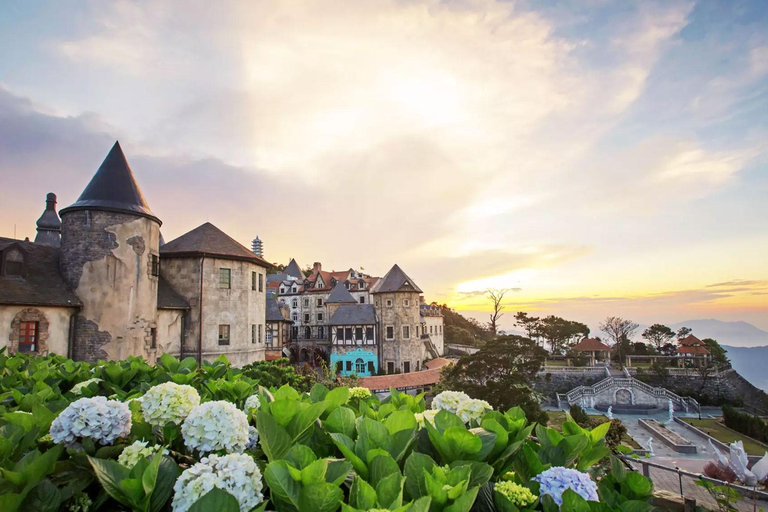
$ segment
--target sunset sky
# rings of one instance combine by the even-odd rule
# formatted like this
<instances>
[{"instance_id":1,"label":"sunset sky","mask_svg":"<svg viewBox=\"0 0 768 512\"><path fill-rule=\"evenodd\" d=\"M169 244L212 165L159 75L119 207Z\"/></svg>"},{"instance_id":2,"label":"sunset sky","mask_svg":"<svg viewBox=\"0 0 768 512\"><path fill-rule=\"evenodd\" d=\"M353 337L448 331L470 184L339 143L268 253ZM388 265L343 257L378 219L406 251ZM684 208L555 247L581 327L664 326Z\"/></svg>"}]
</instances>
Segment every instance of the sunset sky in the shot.
<instances>
[{"instance_id":1,"label":"sunset sky","mask_svg":"<svg viewBox=\"0 0 768 512\"><path fill-rule=\"evenodd\" d=\"M435 300L469 312L486 309L485 288L509 288L507 309L556 314L593 324L608 315L622 315L644 324L700 318L744 320L768 331L768 2L762 1L522 1L368 1L178 2L12 1L3 3L0 31L0 236L32 237L48 191L58 193L60 209L74 202L117 138L168 241L209 220L248 247L256 234L264 241L267 260L285 263L293 256L303 266L319 260L327 270L357 267L381 276L396 262Z\"/></svg>"}]
</instances>

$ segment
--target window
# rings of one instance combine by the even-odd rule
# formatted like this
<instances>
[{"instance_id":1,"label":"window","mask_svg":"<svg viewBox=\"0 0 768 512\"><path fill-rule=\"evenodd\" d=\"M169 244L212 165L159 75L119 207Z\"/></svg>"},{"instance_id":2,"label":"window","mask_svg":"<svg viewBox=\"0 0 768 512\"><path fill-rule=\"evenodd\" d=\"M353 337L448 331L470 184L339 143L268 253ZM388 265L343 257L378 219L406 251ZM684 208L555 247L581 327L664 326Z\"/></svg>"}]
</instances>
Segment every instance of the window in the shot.
<instances>
[{"instance_id":1,"label":"window","mask_svg":"<svg viewBox=\"0 0 768 512\"><path fill-rule=\"evenodd\" d=\"M19 331L18 352L35 352L37 348L38 322L20 322L19 327Z\"/></svg>"},{"instance_id":2,"label":"window","mask_svg":"<svg viewBox=\"0 0 768 512\"><path fill-rule=\"evenodd\" d=\"M155 328L150 328L150 348L152 349L156 349L157 347L157 329Z\"/></svg>"},{"instance_id":3,"label":"window","mask_svg":"<svg viewBox=\"0 0 768 512\"><path fill-rule=\"evenodd\" d=\"M363 331L362 327L356 327L355 330L355 340L358 342L362 342L363 338Z\"/></svg>"},{"instance_id":4,"label":"window","mask_svg":"<svg viewBox=\"0 0 768 512\"><path fill-rule=\"evenodd\" d=\"M318 329L318 339L320 339L324 340L325 338L325 333L324 326L319 326Z\"/></svg>"},{"instance_id":5,"label":"window","mask_svg":"<svg viewBox=\"0 0 768 512\"><path fill-rule=\"evenodd\" d=\"M404 299L403 302L403 306L405 307L409 307L410 305L410 300L408 299Z\"/></svg>"},{"instance_id":6,"label":"window","mask_svg":"<svg viewBox=\"0 0 768 512\"><path fill-rule=\"evenodd\" d=\"M366 327L366 340L368 344L373 344L374 342L374 328L372 327Z\"/></svg>"},{"instance_id":7,"label":"window","mask_svg":"<svg viewBox=\"0 0 768 512\"><path fill-rule=\"evenodd\" d=\"M372 375L375 375L376 372L375 371L374 363L371 361L370 360L367 364L368 368L368 372Z\"/></svg>"},{"instance_id":8,"label":"window","mask_svg":"<svg viewBox=\"0 0 768 512\"><path fill-rule=\"evenodd\" d=\"M339 326L336 330L336 334L337 342L340 343L344 341L344 329L340 327Z\"/></svg>"},{"instance_id":9,"label":"window","mask_svg":"<svg viewBox=\"0 0 768 512\"><path fill-rule=\"evenodd\" d=\"M402 326L402 337L405 339L409 339L410 337L410 326L406 325Z\"/></svg>"},{"instance_id":10,"label":"window","mask_svg":"<svg viewBox=\"0 0 768 512\"><path fill-rule=\"evenodd\" d=\"M355 362L355 371L358 375L359 374L365 373L366 369L366 365L364 361L360 358L357 358Z\"/></svg>"},{"instance_id":11,"label":"window","mask_svg":"<svg viewBox=\"0 0 768 512\"><path fill-rule=\"evenodd\" d=\"M433 334L433 327L431 324L429 327L429 333L432 334Z\"/></svg>"},{"instance_id":12,"label":"window","mask_svg":"<svg viewBox=\"0 0 768 512\"><path fill-rule=\"evenodd\" d=\"M18 250L10 250L5 257L5 261L3 265L3 274L7 276L13 276L24 277L24 255Z\"/></svg>"},{"instance_id":13,"label":"window","mask_svg":"<svg viewBox=\"0 0 768 512\"><path fill-rule=\"evenodd\" d=\"M351 372L352 370L352 362L350 361L346 361L346 371Z\"/></svg>"},{"instance_id":14,"label":"window","mask_svg":"<svg viewBox=\"0 0 768 512\"><path fill-rule=\"evenodd\" d=\"M323 305L323 299L321 298L317 298L316 301L316 306L318 307L322 307Z\"/></svg>"},{"instance_id":15,"label":"window","mask_svg":"<svg viewBox=\"0 0 768 512\"><path fill-rule=\"evenodd\" d=\"M298 303L297 299L293 299L292 302L292 306L293 308L297 308L298 307Z\"/></svg>"},{"instance_id":16,"label":"window","mask_svg":"<svg viewBox=\"0 0 768 512\"><path fill-rule=\"evenodd\" d=\"M410 373L410 363L409 361L405 361L404 363L403 361L403 372L406 373Z\"/></svg>"},{"instance_id":17,"label":"window","mask_svg":"<svg viewBox=\"0 0 768 512\"><path fill-rule=\"evenodd\" d=\"M350 327L346 327L345 330L345 336L346 344L352 344L353 339L352 334L352 328Z\"/></svg>"},{"instance_id":18,"label":"window","mask_svg":"<svg viewBox=\"0 0 768 512\"><path fill-rule=\"evenodd\" d=\"M274 330L274 328L268 328L265 333L265 344L267 344L271 345L273 339L275 335Z\"/></svg>"},{"instance_id":19,"label":"window","mask_svg":"<svg viewBox=\"0 0 768 512\"><path fill-rule=\"evenodd\" d=\"M258 324L258 333L257 342L260 344L262 341L263 324Z\"/></svg>"},{"instance_id":20,"label":"window","mask_svg":"<svg viewBox=\"0 0 768 512\"><path fill-rule=\"evenodd\" d=\"M379 300L375 300L375 307L377 307L378 309L379 305Z\"/></svg>"},{"instance_id":21,"label":"window","mask_svg":"<svg viewBox=\"0 0 768 512\"><path fill-rule=\"evenodd\" d=\"M310 321L310 315L309 313L305 313L304 316L304 323L309 323Z\"/></svg>"},{"instance_id":22,"label":"window","mask_svg":"<svg viewBox=\"0 0 768 512\"><path fill-rule=\"evenodd\" d=\"M257 272L252 272L251 275L251 289L254 291L258 290L257 289Z\"/></svg>"},{"instance_id":23,"label":"window","mask_svg":"<svg viewBox=\"0 0 768 512\"><path fill-rule=\"evenodd\" d=\"M297 288L295 287L296 286L292 287L292 293L296 293L297 292Z\"/></svg>"},{"instance_id":24,"label":"window","mask_svg":"<svg viewBox=\"0 0 768 512\"><path fill-rule=\"evenodd\" d=\"M360 304L365 304L365 298L364 296L360 296L359 299Z\"/></svg>"},{"instance_id":25,"label":"window","mask_svg":"<svg viewBox=\"0 0 768 512\"><path fill-rule=\"evenodd\" d=\"M388 307L392 307L393 303L394 302L390 299L387 299L386 302L386 306Z\"/></svg>"},{"instance_id":26,"label":"window","mask_svg":"<svg viewBox=\"0 0 768 512\"><path fill-rule=\"evenodd\" d=\"M394 362L390 362L392 361L388 362L387 363L387 373L389 374L393 374L395 373L394 366Z\"/></svg>"},{"instance_id":27,"label":"window","mask_svg":"<svg viewBox=\"0 0 768 512\"><path fill-rule=\"evenodd\" d=\"M336 366L336 373L341 373L343 369L343 362L341 361L337 361Z\"/></svg>"},{"instance_id":28,"label":"window","mask_svg":"<svg viewBox=\"0 0 768 512\"><path fill-rule=\"evenodd\" d=\"M416 327L416 336L418 339L419 335L420 327L418 324Z\"/></svg>"},{"instance_id":29,"label":"window","mask_svg":"<svg viewBox=\"0 0 768 512\"><path fill-rule=\"evenodd\" d=\"M218 345L230 345L230 325L220 324L219 326Z\"/></svg>"},{"instance_id":30,"label":"window","mask_svg":"<svg viewBox=\"0 0 768 512\"><path fill-rule=\"evenodd\" d=\"M260 272L258 275L258 290L259 292L263 292L263 276Z\"/></svg>"},{"instance_id":31,"label":"window","mask_svg":"<svg viewBox=\"0 0 768 512\"><path fill-rule=\"evenodd\" d=\"M310 304L310 302L309 298L304 298L303 303L304 307L306 307L308 308Z\"/></svg>"},{"instance_id":32,"label":"window","mask_svg":"<svg viewBox=\"0 0 768 512\"><path fill-rule=\"evenodd\" d=\"M252 344L256 343L256 324L252 324L251 327L251 342Z\"/></svg>"},{"instance_id":33,"label":"window","mask_svg":"<svg viewBox=\"0 0 768 512\"><path fill-rule=\"evenodd\" d=\"M420 360L417 360L416 363L415 369L416 371L420 371Z\"/></svg>"},{"instance_id":34,"label":"window","mask_svg":"<svg viewBox=\"0 0 768 512\"><path fill-rule=\"evenodd\" d=\"M439 332L442 336L443 331L443 327L441 324L439 327Z\"/></svg>"},{"instance_id":35,"label":"window","mask_svg":"<svg viewBox=\"0 0 768 512\"><path fill-rule=\"evenodd\" d=\"M317 321L322 322L323 320L323 313L317 313L316 318L317 316Z\"/></svg>"},{"instance_id":36,"label":"window","mask_svg":"<svg viewBox=\"0 0 768 512\"><path fill-rule=\"evenodd\" d=\"M360 282L358 286L360 290L364 290L365 288L365 284L364 282Z\"/></svg>"},{"instance_id":37,"label":"window","mask_svg":"<svg viewBox=\"0 0 768 512\"><path fill-rule=\"evenodd\" d=\"M297 313L293 313L292 315L292 319L294 322L298 321L298 315Z\"/></svg>"},{"instance_id":38,"label":"window","mask_svg":"<svg viewBox=\"0 0 768 512\"><path fill-rule=\"evenodd\" d=\"M151 257L151 275L156 277L159 276L159 268L160 266L159 259L157 255L152 254Z\"/></svg>"},{"instance_id":39,"label":"window","mask_svg":"<svg viewBox=\"0 0 768 512\"><path fill-rule=\"evenodd\" d=\"M219 288L227 289L231 289L231 269L227 268L220 268L220 273Z\"/></svg>"},{"instance_id":40,"label":"window","mask_svg":"<svg viewBox=\"0 0 768 512\"><path fill-rule=\"evenodd\" d=\"M392 326L387 326L386 329L386 339L390 340L394 339L394 327Z\"/></svg>"}]
</instances>

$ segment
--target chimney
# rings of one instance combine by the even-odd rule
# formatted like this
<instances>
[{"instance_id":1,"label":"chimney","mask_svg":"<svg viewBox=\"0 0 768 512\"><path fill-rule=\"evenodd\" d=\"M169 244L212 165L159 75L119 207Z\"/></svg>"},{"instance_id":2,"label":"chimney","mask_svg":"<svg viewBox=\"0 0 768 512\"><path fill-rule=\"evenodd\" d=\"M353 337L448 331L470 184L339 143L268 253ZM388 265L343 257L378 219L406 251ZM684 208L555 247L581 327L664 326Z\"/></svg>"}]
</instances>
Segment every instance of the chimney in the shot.
<instances>
[{"instance_id":1,"label":"chimney","mask_svg":"<svg viewBox=\"0 0 768 512\"><path fill-rule=\"evenodd\" d=\"M322 266L321 262L314 262L313 267L313 273L316 273L321 271L322 270Z\"/></svg>"},{"instance_id":2,"label":"chimney","mask_svg":"<svg viewBox=\"0 0 768 512\"><path fill-rule=\"evenodd\" d=\"M37 222L37 234L35 239L35 243L56 247L60 247L61 241L61 222L56 211L57 198L54 193L48 193L46 199L46 208Z\"/></svg>"}]
</instances>

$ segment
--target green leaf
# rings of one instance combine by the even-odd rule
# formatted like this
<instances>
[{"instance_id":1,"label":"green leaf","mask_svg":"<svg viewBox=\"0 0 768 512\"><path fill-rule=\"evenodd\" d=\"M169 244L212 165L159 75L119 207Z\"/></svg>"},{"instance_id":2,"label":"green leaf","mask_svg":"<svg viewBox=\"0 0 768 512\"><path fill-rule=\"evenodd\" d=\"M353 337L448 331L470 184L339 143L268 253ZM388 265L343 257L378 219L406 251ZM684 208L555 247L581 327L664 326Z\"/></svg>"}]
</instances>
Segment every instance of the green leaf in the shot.
<instances>
[{"instance_id":1,"label":"green leaf","mask_svg":"<svg viewBox=\"0 0 768 512\"><path fill-rule=\"evenodd\" d=\"M449 506L445 510L445 512L469 512L473 505L475 501L477 494L479 490L479 486L469 490L460 496Z\"/></svg>"},{"instance_id":2,"label":"green leaf","mask_svg":"<svg viewBox=\"0 0 768 512\"><path fill-rule=\"evenodd\" d=\"M329 392L329 389L321 383L316 383L312 388L310 392L310 400L314 403L322 401L326 397Z\"/></svg>"},{"instance_id":3,"label":"green leaf","mask_svg":"<svg viewBox=\"0 0 768 512\"><path fill-rule=\"evenodd\" d=\"M301 481L304 486L314 484L325 483L325 479L328 463L328 459L321 459L313 462L301 470Z\"/></svg>"},{"instance_id":4,"label":"green leaf","mask_svg":"<svg viewBox=\"0 0 768 512\"><path fill-rule=\"evenodd\" d=\"M405 509L408 512L428 512L430 509L431 501L431 497L425 496L414 501L409 505L397 510L394 512L404 512Z\"/></svg>"},{"instance_id":5,"label":"green leaf","mask_svg":"<svg viewBox=\"0 0 768 512\"><path fill-rule=\"evenodd\" d=\"M333 433L329 433L330 436L334 443L344 456L353 466L358 475L366 479L369 477L368 469L365 463L354 451L354 442L348 437L343 434Z\"/></svg>"},{"instance_id":6,"label":"green leaf","mask_svg":"<svg viewBox=\"0 0 768 512\"><path fill-rule=\"evenodd\" d=\"M340 488L331 484L326 483L309 485L303 488L300 495L298 507L300 511L323 512L334 512L340 507L344 494Z\"/></svg>"},{"instance_id":7,"label":"green leaf","mask_svg":"<svg viewBox=\"0 0 768 512\"><path fill-rule=\"evenodd\" d=\"M148 467L143 473L141 479L144 492L149 496L151 495L155 488L160 464L162 460L162 456L156 453Z\"/></svg>"},{"instance_id":8,"label":"green leaf","mask_svg":"<svg viewBox=\"0 0 768 512\"><path fill-rule=\"evenodd\" d=\"M27 512L58 512L62 500L61 493L57 487L48 479L43 479L27 496L24 502Z\"/></svg>"},{"instance_id":9,"label":"green leaf","mask_svg":"<svg viewBox=\"0 0 768 512\"><path fill-rule=\"evenodd\" d=\"M369 464L369 482L375 487L385 478L393 474L401 474L398 466L394 459L388 454L385 455L379 455L374 457Z\"/></svg>"},{"instance_id":10,"label":"green leaf","mask_svg":"<svg viewBox=\"0 0 768 512\"><path fill-rule=\"evenodd\" d=\"M324 401L329 409L337 407L347 403L349 396L349 389L346 387L337 387L332 390L325 396Z\"/></svg>"},{"instance_id":11,"label":"green leaf","mask_svg":"<svg viewBox=\"0 0 768 512\"><path fill-rule=\"evenodd\" d=\"M355 432L355 415L353 411L346 407L337 407L328 415L327 419L323 422L323 426L330 432L341 433L349 437L353 437Z\"/></svg>"},{"instance_id":12,"label":"green leaf","mask_svg":"<svg viewBox=\"0 0 768 512\"><path fill-rule=\"evenodd\" d=\"M317 459L317 458L312 449L305 445L299 444L295 444L290 449L286 455L285 459L293 465L296 469L302 470Z\"/></svg>"},{"instance_id":13,"label":"green leaf","mask_svg":"<svg viewBox=\"0 0 768 512\"><path fill-rule=\"evenodd\" d=\"M509 436L507 431L499 422L491 418L484 418L481 423L481 427L486 430L496 434L496 438L492 454L497 454L503 452L509 442Z\"/></svg>"},{"instance_id":14,"label":"green leaf","mask_svg":"<svg viewBox=\"0 0 768 512\"><path fill-rule=\"evenodd\" d=\"M464 428L464 422L455 414L445 410L440 410L435 417L435 427L441 434L449 428L453 427L457 427Z\"/></svg>"},{"instance_id":15,"label":"green leaf","mask_svg":"<svg viewBox=\"0 0 768 512\"><path fill-rule=\"evenodd\" d=\"M154 490L150 498L150 512L159 512L170 498L172 494L174 484L182 472L174 460L169 457L156 454L155 457L161 459L155 486Z\"/></svg>"},{"instance_id":16,"label":"green leaf","mask_svg":"<svg viewBox=\"0 0 768 512\"><path fill-rule=\"evenodd\" d=\"M121 503L127 505L129 500L120 484L123 480L127 479L129 475L129 470L120 464L113 460L98 459L89 456L88 459L94 471L95 475L104 489L112 498Z\"/></svg>"},{"instance_id":17,"label":"green leaf","mask_svg":"<svg viewBox=\"0 0 768 512\"><path fill-rule=\"evenodd\" d=\"M301 490L301 484L293 479L290 473L288 465L285 461L275 461L268 464L264 473L264 478L272 494L287 502L298 509Z\"/></svg>"},{"instance_id":18,"label":"green leaf","mask_svg":"<svg viewBox=\"0 0 768 512\"><path fill-rule=\"evenodd\" d=\"M322 401L324 402L315 403L305 407L297 414L293 418L287 426L287 433L295 440L300 436L315 423L327 408L327 401Z\"/></svg>"},{"instance_id":19,"label":"green leaf","mask_svg":"<svg viewBox=\"0 0 768 512\"><path fill-rule=\"evenodd\" d=\"M350 462L343 460L329 460L328 466L325 477L326 482L336 485L341 485L346 479L353 467Z\"/></svg>"},{"instance_id":20,"label":"green leaf","mask_svg":"<svg viewBox=\"0 0 768 512\"><path fill-rule=\"evenodd\" d=\"M377 502L377 494L373 487L358 476L354 480L350 490L349 500L349 504L353 507L364 510L375 509Z\"/></svg>"},{"instance_id":21,"label":"green leaf","mask_svg":"<svg viewBox=\"0 0 768 512\"><path fill-rule=\"evenodd\" d=\"M424 480L424 472L431 474L433 469L436 464L432 458L427 455L413 451L406 460L404 468L404 474L406 478L405 487L409 497L413 499L428 495L428 492Z\"/></svg>"},{"instance_id":22,"label":"green leaf","mask_svg":"<svg viewBox=\"0 0 768 512\"><path fill-rule=\"evenodd\" d=\"M628 472L626 475L625 483L634 494L638 497L644 497L650 494L652 489L652 484L649 480L639 473L633 472Z\"/></svg>"},{"instance_id":23,"label":"green leaf","mask_svg":"<svg viewBox=\"0 0 768 512\"><path fill-rule=\"evenodd\" d=\"M403 476L398 473L394 473L383 479L375 486L379 504L383 508L391 510L398 508L402 505L402 497L405 480Z\"/></svg>"},{"instance_id":24,"label":"green leaf","mask_svg":"<svg viewBox=\"0 0 768 512\"><path fill-rule=\"evenodd\" d=\"M299 392L289 385L285 384L277 390L274 394L274 401L285 399L289 401L298 401L300 398Z\"/></svg>"},{"instance_id":25,"label":"green leaf","mask_svg":"<svg viewBox=\"0 0 768 512\"><path fill-rule=\"evenodd\" d=\"M590 512L590 507L587 501L582 497L571 489L566 489L562 495L563 502L562 503L561 510L565 510L569 512Z\"/></svg>"},{"instance_id":26,"label":"green leaf","mask_svg":"<svg viewBox=\"0 0 768 512\"><path fill-rule=\"evenodd\" d=\"M611 470L613 475L619 483L624 482L627 474L626 468L621 460L615 457L611 457Z\"/></svg>"},{"instance_id":27,"label":"green leaf","mask_svg":"<svg viewBox=\"0 0 768 512\"><path fill-rule=\"evenodd\" d=\"M236 498L226 491L217 487L215 487L199 499L188 509L188 512L240 512L239 504Z\"/></svg>"},{"instance_id":28,"label":"green leaf","mask_svg":"<svg viewBox=\"0 0 768 512\"><path fill-rule=\"evenodd\" d=\"M471 458L471 456L478 453L483 447L483 443L479 437L469 432L462 427L448 427L443 434L443 438L448 448L448 454L450 461Z\"/></svg>"},{"instance_id":29,"label":"green leaf","mask_svg":"<svg viewBox=\"0 0 768 512\"><path fill-rule=\"evenodd\" d=\"M593 445L597 443L605 437L608 432L611 425L611 421L607 421L593 428L589 433L589 440Z\"/></svg>"},{"instance_id":30,"label":"green leaf","mask_svg":"<svg viewBox=\"0 0 768 512\"><path fill-rule=\"evenodd\" d=\"M394 434L397 432L408 429L416 430L418 426L413 413L408 410L399 410L389 415L383 422L390 434Z\"/></svg>"},{"instance_id":31,"label":"green leaf","mask_svg":"<svg viewBox=\"0 0 768 512\"><path fill-rule=\"evenodd\" d=\"M293 441L287 431L275 420L273 416L264 411L260 410L257 414L257 421L259 432L259 443L263 450L269 461L275 461L283 458L288 452L291 447Z\"/></svg>"},{"instance_id":32,"label":"green leaf","mask_svg":"<svg viewBox=\"0 0 768 512\"><path fill-rule=\"evenodd\" d=\"M622 512L649 512L656 509L655 507L644 501L634 500L629 500L624 502L619 505L619 510Z\"/></svg>"}]
</instances>

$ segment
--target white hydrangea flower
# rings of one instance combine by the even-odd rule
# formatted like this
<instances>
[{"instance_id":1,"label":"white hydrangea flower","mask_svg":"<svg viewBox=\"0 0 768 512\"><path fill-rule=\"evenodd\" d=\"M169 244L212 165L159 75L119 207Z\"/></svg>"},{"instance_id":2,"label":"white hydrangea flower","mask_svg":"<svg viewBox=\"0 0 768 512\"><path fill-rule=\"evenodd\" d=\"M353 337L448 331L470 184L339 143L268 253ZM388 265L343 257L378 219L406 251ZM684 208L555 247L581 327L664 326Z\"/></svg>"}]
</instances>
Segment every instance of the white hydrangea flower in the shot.
<instances>
[{"instance_id":1,"label":"white hydrangea flower","mask_svg":"<svg viewBox=\"0 0 768 512\"><path fill-rule=\"evenodd\" d=\"M488 411L493 410L493 408L485 400L469 399L461 403L460 403L456 413L465 423L469 423L474 420L479 421L482 416Z\"/></svg>"},{"instance_id":2,"label":"white hydrangea flower","mask_svg":"<svg viewBox=\"0 0 768 512\"><path fill-rule=\"evenodd\" d=\"M226 491L233 495L238 501L241 512L247 512L263 501L263 488L261 472L252 458L245 454L230 454L223 456L210 455L183 472L174 485L174 495L172 503L172 512L185 512L200 498L216 487Z\"/></svg>"},{"instance_id":3,"label":"white hydrangea flower","mask_svg":"<svg viewBox=\"0 0 768 512\"><path fill-rule=\"evenodd\" d=\"M258 394L253 394L246 399L244 409L247 415L255 415L260 407L260 400Z\"/></svg>"},{"instance_id":4,"label":"white hydrangea flower","mask_svg":"<svg viewBox=\"0 0 768 512\"><path fill-rule=\"evenodd\" d=\"M157 445L147 446L147 441L136 441L125 448L118 457L118 463L128 468L132 468L143 457L149 457L157 453L161 446ZM168 455L168 450L163 448L162 455Z\"/></svg>"},{"instance_id":5,"label":"white hydrangea flower","mask_svg":"<svg viewBox=\"0 0 768 512\"><path fill-rule=\"evenodd\" d=\"M435 424L435 417L440 410L426 410L421 413L416 413L414 416L420 428L424 428L425 424L425 421L429 421L429 422L433 427Z\"/></svg>"},{"instance_id":6,"label":"white hydrangea flower","mask_svg":"<svg viewBox=\"0 0 768 512\"><path fill-rule=\"evenodd\" d=\"M102 379L98 378L92 378L74 385L71 390L72 393L78 395L82 395L83 389L87 387L92 383L102 382Z\"/></svg>"},{"instance_id":7,"label":"white hydrangea flower","mask_svg":"<svg viewBox=\"0 0 768 512\"><path fill-rule=\"evenodd\" d=\"M199 394L193 387L186 385L179 385L172 382L167 382L150 388L141 399L143 418L150 424L163 427L168 423L180 424L200 402Z\"/></svg>"},{"instance_id":8,"label":"white hydrangea flower","mask_svg":"<svg viewBox=\"0 0 768 512\"><path fill-rule=\"evenodd\" d=\"M190 449L196 449L202 453L206 453L219 450L224 450L228 452L243 452L248 444L249 438L249 428L247 416L232 403L224 401L210 401L195 407L184 422L181 429L185 444Z\"/></svg>"},{"instance_id":9,"label":"white hydrangea flower","mask_svg":"<svg viewBox=\"0 0 768 512\"><path fill-rule=\"evenodd\" d=\"M353 387L349 389L349 397L352 399L366 399L371 396L371 392L368 388L362 387Z\"/></svg>"},{"instance_id":10,"label":"white hydrangea flower","mask_svg":"<svg viewBox=\"0 0 768 512\"><path fill-rule=\"evenodd\" d=\"M248 450L256 449L259 438L258 430L254 426L249 426L249 437L248 444L245 448Z\"/></svg>"},{"instance_id":11,"label":"white hydrangea flower","mask_svg":"<svg viewBox=\"0 0 768 512\"><path fill-rule=\"evenodd\" d=\"M118 438L123 438L129 435L131 427L131 413L127 406L119 401L109 400L102 396L90 398L81 398L70 404L53 422L50 429L50 434L54 443L72 445L77 442L78 438L89 438L103 445L111 444Z\"/></svg>"},{"instance_id":12,"label":"white hydrangea flower","mask_svg":"<svg viewBox=\"0 0 768 512\"><path fill-rule=\"evenodd\" d=\"M465 401L470 400L469 396L462 392L450 391L445 391L438 394L431 403L431 408L435 410L446 410L455 414L456 414L460 405Z\"/></svg>"}]
</instances>

